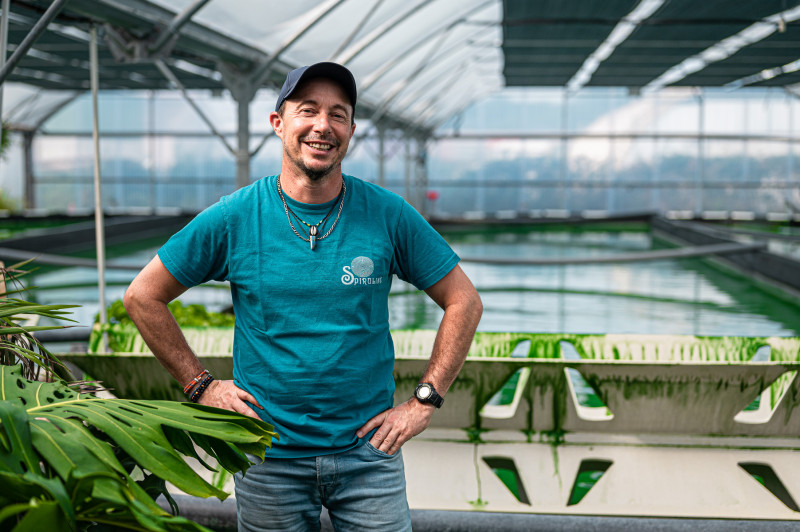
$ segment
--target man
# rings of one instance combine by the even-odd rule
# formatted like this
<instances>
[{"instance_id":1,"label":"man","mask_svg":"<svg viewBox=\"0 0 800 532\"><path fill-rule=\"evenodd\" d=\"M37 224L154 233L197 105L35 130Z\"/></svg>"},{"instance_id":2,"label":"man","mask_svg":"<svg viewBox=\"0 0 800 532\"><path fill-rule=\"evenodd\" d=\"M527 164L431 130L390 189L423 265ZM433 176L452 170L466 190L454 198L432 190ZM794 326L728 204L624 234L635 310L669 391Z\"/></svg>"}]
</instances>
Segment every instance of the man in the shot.
<instances>
[{"instance_id":1,"label":"man","mask_svg":"<svg viewBox=\"0 0 800 532\"><path fill-rule=\"evenodd\" d=\"M327 506L336 530L411 530L400 446L425 429L462 365L482 312L480 298L448 245L403 198L341 172L341 164L355 129L356 83L348 69L333 63L320 63L290 72L269 119L283 146L281 172L237 191L204 211L168 242L134 280L124 296L126 308L157 358L195 401L261 418L273 424L280 437L267 452L265 460L235 479L240 530L318 530L321 505ZM236 314L233 381L213 380L188 346L166 305L190 287L211 279L229 280ZM388 295L393 273L424 290L444 311L431 357L414 397L394 407L394 352L388 324Z\"/></svg>"}]
</instances>

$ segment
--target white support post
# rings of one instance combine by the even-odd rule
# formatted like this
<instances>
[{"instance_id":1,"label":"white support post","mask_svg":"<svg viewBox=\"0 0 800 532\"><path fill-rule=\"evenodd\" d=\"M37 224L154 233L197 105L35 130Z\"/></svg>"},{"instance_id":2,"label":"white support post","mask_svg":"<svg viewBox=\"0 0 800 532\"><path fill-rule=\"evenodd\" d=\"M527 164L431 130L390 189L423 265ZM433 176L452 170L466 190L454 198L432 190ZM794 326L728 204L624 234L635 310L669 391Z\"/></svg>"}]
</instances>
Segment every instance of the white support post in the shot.
<instances>
[{"instance_id":1,"label":"white support post","mask_svg":"<svg viewBox=\"0 0 800 532\"><path fill-rule=\"evenodd\" d=\"M2 0L2 17L0 20L0 69L2 69L6 62L8 35L8 24L10 0ZM0 134L2 134L1 130L3 122L3 89L4 85L0 82ZM0 165L2 165L2 161L0 159Z\"/></svg>"},{"instance_id":2,"label":"white support post","mask_svg":"<svg viewBox=\"0 0 800 532\"><path fill-rule=\"evenodd\" d=\"M104 224L102 206L100 163L98 96L99 85L98 62L97 35L96 27L92 26L91 31L90 54L90 80L92 96L93 122L94 164L94 198L96 233L96 249L98 273L99 308L100 324L104 328L108 322L106 309L105 286L105 257ZM103 343L100 347L101 352L108 352L108 341L107 332L103 332Z\"/></svg>"},{"instance_id":3,"label":"white support post","mask_svg":"<svg viewBox=\"0 0 800 532\"><path fill-rule=\"evenodd\" d=\"M251 164L250 147L249 147L251 135L250 128L250 101L243 98L237 98L236 102L237 106L237 138L236 165L236 188L242 188L249 185L251 180Z\"/></svg>"},{"instance_id":4,"label":"white support post","mask_svg":"<svg viewBox=\"0 0 800 532\"><path fill-rule=\"evenodd\" d=\"M377 128L378 142L378 185L385 189L385 130L382 126Z\"/></svg>"},{"instance_id":5,"label":"white support post","mask_svg":"<svg viewBox=\"0 0 800 532\"><path fill-rule=\"evenodd\" d=\"M413 163L411 152L411 138L409 137L407 132L404 132L405 138L405 154L404 175L405 197L407 202L412 203L411 190L411 171Z\"/></svg>"},{"instance_id":6,"label":"white support post","mask_svg":"<svg viewBox=\"0 0 800 532\"><path fill-rule=\"evenodd\" d=\"M2 69L6 62L8 38L8 24L10 4L10 0L2 0L2 17L0 20L0 69ZM2 122L3 86L4 84L0 83L0 125Z\"/></svg>"},{"instance_id":7,"label":"white support post","mask_svg":"<svg viewBox=\"0 0 800 532\"><path fill-rule=\"evenodd\" d=\"M704 207L704 196L703 181L705 178L705 115L704 96L702 89L698 89L697 100L698 98L698 120L699 124L698 147L698 160L697 169L695 173L695 204L694 208L696 217L701 217Z\"/></svg>"}]
</instances>

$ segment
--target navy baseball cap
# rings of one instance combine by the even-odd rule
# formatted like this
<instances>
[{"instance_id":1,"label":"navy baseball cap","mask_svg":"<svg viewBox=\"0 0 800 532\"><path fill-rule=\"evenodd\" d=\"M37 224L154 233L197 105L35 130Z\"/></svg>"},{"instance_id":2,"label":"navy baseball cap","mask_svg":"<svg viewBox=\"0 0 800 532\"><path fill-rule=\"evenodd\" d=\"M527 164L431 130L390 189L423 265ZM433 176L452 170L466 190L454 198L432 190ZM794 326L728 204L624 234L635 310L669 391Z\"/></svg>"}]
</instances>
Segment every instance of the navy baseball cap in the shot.
<instances>
[{"instance_id":1,"label":"navy baseball cap","mask_svg":"<svg viewBox=\"0 0 800 532\"><path fill-rule=\"evenodd\" d=\"M330 62L321 62L311 65L302 67L289 72L285 81L281 89L276 104L275 109L276 113L287 98L288 99L299 85L304 81L314 78L322 77L331 79L339 84L349 98L354 110L356 105L357 93L355 80L351 72L345 67L339 64Z\"/></svg>"}]
</instances>

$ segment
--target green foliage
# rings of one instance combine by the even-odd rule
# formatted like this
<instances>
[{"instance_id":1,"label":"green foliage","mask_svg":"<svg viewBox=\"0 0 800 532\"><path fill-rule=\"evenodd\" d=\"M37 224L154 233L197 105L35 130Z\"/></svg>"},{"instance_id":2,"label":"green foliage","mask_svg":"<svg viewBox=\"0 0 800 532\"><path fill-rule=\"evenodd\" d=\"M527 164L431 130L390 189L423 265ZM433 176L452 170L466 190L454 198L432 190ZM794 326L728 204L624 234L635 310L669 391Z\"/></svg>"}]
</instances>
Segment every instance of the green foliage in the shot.
<instances>
[{"instance_id":1,"label":"green foliage","mask_svg":"<svg viewBox=\"0 0 800 532\"><path fill-rule=\"evenodd\" d=\"M16 211L19 207L17 202L8 196L4 191L0 190L0 210Z\"/></svg>"},{"instance_id":2,"label":"green foliage","mask_svg":"<svg viewBox=\"0 0 800 532\"><path fill-rule=\"evenodd\" d=\"M21 364L26 378L36 379L42 369L48 374L55 369L62 375L69 374L56 360L54 356L31 334L37 331L64 328L60 325L48 326L25 326L24 322L32 316L36 316L74 323L72 319L68 318L66 309L75 308L77 305L42 305L11 297L25 291L18 279L29 272L20 269L28 264L31 260L0 269L0 364L7 365Z\"/></svg>"},{"instance_id":3,"label":"green foliage","mask_svg":"<svg viewBox=\"0 0 800 532\"><path fill-rule=\"evenodd\" d=\"M24 379L20 367L0 366L0 529L17 531L85 529L95 523L148 531L206 530L187 519L170 515L154 503L153 496L165 492L165 481L194 496L226 498L227 494L204 480L183 461L185 455L199 460L195 445L213 457L222 468L232 472L245 471L250 464L244 452L262 456L275 434L269 424L236 413L195 404L164 401L132 401L116 399L99 399L75 391L63 382L47 383ZM143 476L144 480L134 481L134 476Z\"/></svg>"},{"instance_id":4,"label":"green foliage","mask_svg":"<svg viewBox=\"0 0 800 532\"><path fill-rule=\"evenodd\" d=\"M11 144L11 138L8 127L7 123L3 122L0 133L0 159L5 159L8 148L10 148Z\"/></svg>"},{"instance_id":5,"label":"green foliage","mask_svg":"<svg viewBox=\"0 0 800 532\"><path fill-rule=\"evenodd\" d=\"M26 326L27 317L36 316L69 321L64 311L74 305L41 305L9 297L24 290L18 280L27 262L0 270L0 280L15 285L13 290L0 289L0 531L25 532L102 529L111 530L125 529L158 532L208 530L192 521L166 512L153 501L163 494L175 512L176 507L166 488L168 482L192 496L227 498L227 493L207 482L185 462L185 457L193 458L212 471L219 471L203 462L196 449L203 450L222 471L243 472L251 465L245 453L262 456L276 435L270 424L229 411L190 403L101 399L85 393L86 383L68 384L53 374L61 364L31 333L60 326ZM46 369L45 380L54 382L35 381L41 368ZM70 374L63 368L60 375Z\"/></svg>"},{"instance_id":6,"label":"green foliage","mask_svg":"<svg viewBox=\"0 0 800 532\"><path fill-rule=\"evenodd\" d=\"M89 352L100 352L103 331L107 332L108 342L108 348L113 352L131 352L133 343L139 338L138 330L125 309L122 300L116 300L107 308L108 325L102 329L99 325L99 312L95 317L95 326L91 333L89 341ZM185 305L176 299L167 306L181 328L199 327L210 328L219 327L232 328L235 320L233 314L210 312L202 305L196 304Z\"/></svg>"},{"instance_id":7,"label":"green foliage","mask_svg":"<svg viewBox=\"0 0 800 532\"><path fill-rule=\"evenodd\" d=\"M184 305L181 301L176 300L169 303L168 308L175 318L179 326L194 327L232 327L234 324L234 318L233 314L210 312L203 305L197 304ZM107 312L109 324L134 325L132 321L124 307L122 300L115 300L108 308ZM99 314L95 316L95 323L99 323Z\"/></svg>"}]
</instances>

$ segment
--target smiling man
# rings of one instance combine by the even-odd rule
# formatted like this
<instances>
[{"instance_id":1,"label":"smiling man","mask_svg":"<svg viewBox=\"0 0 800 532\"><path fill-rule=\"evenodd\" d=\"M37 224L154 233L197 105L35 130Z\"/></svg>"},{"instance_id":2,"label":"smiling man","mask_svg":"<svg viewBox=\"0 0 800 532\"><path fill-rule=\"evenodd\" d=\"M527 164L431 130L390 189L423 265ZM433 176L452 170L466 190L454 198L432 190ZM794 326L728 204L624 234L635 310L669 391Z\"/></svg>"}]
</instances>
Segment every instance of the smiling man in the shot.
<instances>
[{"instance_id":1,"label":"smiling man","mask_svg":"<svg viewBox=\"0 0 800 532\"><path fill-rule=\"evenodd\" d=\"M190 400L235 411L271 422L280 436L263 460L235 479L240 531L319 530L321 506L327 507L336 530L410 531L401 445L425 429L462 366L482 312L480 297L458 264L458 257L432 227L401 197L341 172L341 164L355 130L356 83L350 71L335 63L320 63L289 72L269 120L283 146L281 174L263 178L212 205L168 241L133 282L125 294L125 306L157 358L182 385ZM234 380L214 380L187 344L166 305L190 287L213 279L230 281L235 314ZM444 311L431 356L413 397L394 405L394 350L388 322L388 297L394 275L425 291Z\"/></svg>"}]
</instances>

